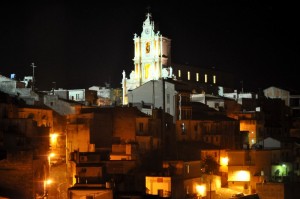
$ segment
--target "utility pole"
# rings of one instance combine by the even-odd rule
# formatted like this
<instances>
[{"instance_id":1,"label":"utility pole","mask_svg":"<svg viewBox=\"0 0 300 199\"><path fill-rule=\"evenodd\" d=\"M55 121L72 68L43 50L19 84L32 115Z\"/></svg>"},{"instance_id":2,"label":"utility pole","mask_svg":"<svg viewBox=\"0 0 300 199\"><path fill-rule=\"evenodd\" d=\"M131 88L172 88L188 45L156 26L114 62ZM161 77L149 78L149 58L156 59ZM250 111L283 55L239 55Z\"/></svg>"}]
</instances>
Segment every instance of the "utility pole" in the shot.
<instances>
[{"instance_id":1,"label":"utility pole","mask_svg":"<svg viewBox=\"0 0 300 199\"><path fill-rule=\"evenodd\" d=\"M242 93L244 93L243 89L244 85L243 79L240 83L241 83L241 89Z\"/></svg>"},{"instance_id":2,"label":"utility pole","mask_svg":"<svg viewBox=\"0 0 300 199\"><path fill-rule=\"evenodd\" d=\"M33 69L32 83L32 91L34 91L35 78L34 75L34 68L38 66L33 65L35 64L33 63L32 62L31 66Z\"/></svg>"},{"instance_id":3,"label":"utility pole","mask_svg":"<svg viewBox=\"0 0 300 199\"><path fill-rule=\"evenodd\" d=\"M166 135L165 134L166 132L165 127L166 129L165 118L165 108L166 110L165 105L165 81L163 77L162 79L162 87L163 93L162 91L163 99L162 115L162 133L161 137L162 141L162 150L163 158L165 158L166 153L167 149L165 139Z\"/></svg>"}]
</instances>

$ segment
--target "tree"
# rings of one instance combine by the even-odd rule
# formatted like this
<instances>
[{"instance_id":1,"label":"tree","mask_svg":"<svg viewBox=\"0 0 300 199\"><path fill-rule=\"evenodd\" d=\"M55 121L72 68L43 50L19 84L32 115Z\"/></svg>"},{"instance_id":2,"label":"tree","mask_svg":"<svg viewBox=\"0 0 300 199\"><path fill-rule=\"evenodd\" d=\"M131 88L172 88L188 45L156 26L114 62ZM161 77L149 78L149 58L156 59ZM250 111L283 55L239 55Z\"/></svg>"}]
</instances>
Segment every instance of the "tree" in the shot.
<instances>
[{"instance_id":1,"label":"tree","mask_svg":"<svg viewBox=\"0 0 300 199\"><path fill-rule=\"evenodd\" d=\"M219 166L218 164L212 156L206 156L202 161L202 169L201 169L204 173L209 174L214 174L218 172L218 168Z\"/></svg>"}]
</instances>

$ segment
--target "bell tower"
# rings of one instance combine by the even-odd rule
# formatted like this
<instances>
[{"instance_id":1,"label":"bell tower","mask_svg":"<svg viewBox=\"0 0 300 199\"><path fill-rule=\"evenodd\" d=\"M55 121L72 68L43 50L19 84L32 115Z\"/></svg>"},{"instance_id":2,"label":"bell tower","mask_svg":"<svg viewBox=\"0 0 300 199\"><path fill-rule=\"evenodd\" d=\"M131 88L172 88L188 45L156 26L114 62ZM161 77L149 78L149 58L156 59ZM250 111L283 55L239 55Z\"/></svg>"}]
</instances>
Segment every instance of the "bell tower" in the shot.
<instances>
[{"instance_id":1,"label":"bell tower","mask_svg":"<svg viewBox=\"0 0 300 199\"><path fill-rule=\"evenodd\" d=\"M156 31L155 28L151 13L148 12L146 15L146 19L143 23L142 29L141 36L135 34L133 39L134 43L134 56L133 61L134 69L130 74L130 79L127 79L126 76L125 71L123 71L123 78L122 82L123 92L123 104L127 104L126 99L127 94L128 90L134 89L149 81L153 80L157 80L162 78L171 77L172 70L169 70L168 67L170 67L171 59L170 55L171 49L171 40L161 35L160 31Z\"/></svg>"}]
</instances>

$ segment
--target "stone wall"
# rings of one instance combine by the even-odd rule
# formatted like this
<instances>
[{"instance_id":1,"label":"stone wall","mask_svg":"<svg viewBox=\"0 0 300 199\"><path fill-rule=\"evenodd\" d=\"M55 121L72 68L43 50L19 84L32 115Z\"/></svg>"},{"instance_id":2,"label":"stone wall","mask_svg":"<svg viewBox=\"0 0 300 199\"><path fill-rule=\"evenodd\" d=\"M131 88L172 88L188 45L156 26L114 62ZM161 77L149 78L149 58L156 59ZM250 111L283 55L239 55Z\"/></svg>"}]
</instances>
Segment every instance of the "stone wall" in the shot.
<instances>
[{"instance_id":1,"label":"stone wall","mask_svg":"<svg viewBox=\"0 0 300 199\"><path fill-rule=\"evenodd\" d=\"M32 162L28 161L24 161L12 162L5 160L1 160L0 163L0 177L1 175L0 185L1 189L4 189L6 193L5 194L10 197L13 198L21 198L28 199L33 198L34 194L33 189L33 181Z\"/></svg>"}]
</instances>

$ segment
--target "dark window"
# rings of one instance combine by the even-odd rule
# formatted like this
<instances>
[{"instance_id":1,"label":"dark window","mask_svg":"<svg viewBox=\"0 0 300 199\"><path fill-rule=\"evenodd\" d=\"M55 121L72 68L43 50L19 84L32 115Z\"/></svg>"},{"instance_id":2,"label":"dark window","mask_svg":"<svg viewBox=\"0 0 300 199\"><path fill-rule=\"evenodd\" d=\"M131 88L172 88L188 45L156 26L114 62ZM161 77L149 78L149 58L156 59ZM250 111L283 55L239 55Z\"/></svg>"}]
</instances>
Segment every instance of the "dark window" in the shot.
<instances>
[{"instance_id":1,"label":"dark window","mask_svg":"<svg viewBox=\"0 0 300 199\"><path fill-rule=\"evenodd\" d=\"M167 104L171 103L170 102L170 94L167 94Z\"/></svg>"},{"instance_id":2,"label":"dark window","mask_svg":"<svg viewBox=\"0 0 300 199\"><path fill-rule=\"evenodd\" d=\"M139 123L139 131L142 132L143 132L143 123Z\"/></svg>"},{"instance_id":3,"label":"dark window","mask_svg":"<svg viewBox=\"0 0 300 199\"><path fill-rule=\"evenodd\" d=\"M199 131L198 130L198 126L197 123L194 127L195 132Z\"/></svg>"}]
</instances>

